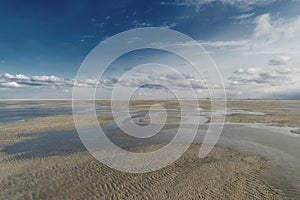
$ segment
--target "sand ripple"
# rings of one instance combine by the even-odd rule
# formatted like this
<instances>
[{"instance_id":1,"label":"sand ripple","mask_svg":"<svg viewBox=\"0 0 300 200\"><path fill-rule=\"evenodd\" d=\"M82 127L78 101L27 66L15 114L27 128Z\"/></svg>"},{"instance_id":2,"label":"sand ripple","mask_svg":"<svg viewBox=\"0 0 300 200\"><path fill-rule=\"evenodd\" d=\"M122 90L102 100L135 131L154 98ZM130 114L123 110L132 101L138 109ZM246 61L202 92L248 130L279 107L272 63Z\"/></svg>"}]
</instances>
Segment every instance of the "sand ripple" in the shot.
<instances>
[{"instance_id":1,"label":"sand ripple","mask_svg":"<svg viewBox=\"0 0 300 200\"><path fill-rule=\"evenodd\" d=\"M10 160L6 166L7 170L12 172L1 179L0 186L0 195L2 199L173 199L281 199L285 199L282 191L266 184L260 177L261 172L267 167L267 161L258 156L246 156L232 149L216 147L206 159L198 159L197 154L199 150L199 145L193 145L185 155L171 165L161 170L145 174L130 174L117 171L107 167L97 161L87 153L79 153L63 156L58 156L19 160ZM149 151L158 146L151 146L146 149L137 149L137 151Z\"/></svg>"}]
</instances>

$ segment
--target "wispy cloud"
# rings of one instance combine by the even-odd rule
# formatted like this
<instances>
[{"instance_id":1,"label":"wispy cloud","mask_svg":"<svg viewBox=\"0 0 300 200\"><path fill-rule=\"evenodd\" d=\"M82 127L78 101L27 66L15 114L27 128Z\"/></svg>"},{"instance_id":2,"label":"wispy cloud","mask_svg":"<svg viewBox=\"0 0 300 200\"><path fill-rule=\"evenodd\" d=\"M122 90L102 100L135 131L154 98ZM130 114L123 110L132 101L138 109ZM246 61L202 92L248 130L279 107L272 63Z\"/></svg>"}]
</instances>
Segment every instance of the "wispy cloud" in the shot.
<instances>
[{"instance_id":1,"label":"wispy cloud","mask_svg":"<svg viewBox=\"0 0 300 200\"><path fill-rule=\"evenodd\" d=\"M161 27L170 29L174 28L179 24L177 23L164 22L162 26Z\"/></svg>"},{"instance_id":2,"label":"wispy cloud","mask_svg":"<svg viewBox=\"0 0 300 200\"><path fill-rule=\"evenodd\" d=\"M176 0L174 1L163 1L162 0L161 5L170 6L180 6L193 7L195 8L197 12L199 12L203 6L208 5L214 3L219 3L225 5L229 5L234 6L242 10L250 10L258 6L261 6L270 4L276 1L277 0L263 0L265 1L257 0Z\"/></svg>"},{"instance_id":3,"label":"wispy cloud","mask_svg":"<svg viewBox=\"0 0 300 200\"><path fill-rule=\"evenodd\" d=\"M153 26L151 23L147 22L142 22L138 20L134 20L131 22L133 27L135 28L144 27L149 27Z\"/></svg>"},{"instance_id":4,"label":"wispy cloud","mask_svg":"<svg viewBox=\"0 0 300 200\"><path fill-rule=\"evenodd\" d=\"M93 35L84 35L80 36L80 38L95 38L97 36Z\"/></svg>"},{"instance_id":5,"label":"wispy cloud","mask_svg":"<svg viewBox=\"0 0 300 200\"><path fill-rule=\"evenodd\" d=\"M270 49L273 48L273 51L280 51L285 50L289 52L294 51L298 49L298 45L300 41L299 37L300 29L300 16L295 17L286 19L282 18L276 19L272 19L271 14L264 14L256 17L256 26L252 37L252 41L251 48L264 48L266 47Z\"/></svg>"},{"instance_id":6,"label":"wispy cloud","mask_svg":"<svg viewBox=\"0 0 300 200\"><path fill-rule=\"evenodd\" d=\"M224 50L224 47L228 51L234 51L247 54L283 54L287 56L291 56L288 54L299 54L300 34L300 16L296 16L291 18L280 18L276 19L272 18L270 14L266 13L258 16L253 21L255 27L252 34L248 38L241 40L217 41L199 41L204 47L208 48L212 48ZM178 44L178 46L183 45L187 46L190 45L196 45L194 44Z\"/></svg>"},{"instance_id":7,"label":"wispy cloud","mask_svg":"<svg viewBox=\"0 0 300 200\"><path fill-rule=\"evenodd\" d=\"M232 40L230 41L200 41L199 43L203 45L204 47L215 48L234 48L243 47L249 44L249 41L247 40Z\"/></svg>"},{"instance_id":8,"label":"wispy cloud","mask_svg":"<svg viewBox=\"0 0 300 200\"><path fill-rule=\"evenodd\" d=\"M237 20L242 20L247 19L253 16L254 15L256 14L254 13L244 13L246 14L239 15L233 18Z\"/></svg>"},{"instance_id":9,"label":"wispy cloud","mask_svg":"<svg viewBox=\"0 0 300 200\"><path fill-rule=\"evenodd\" d=\"M255 13L251 12L252 13L245 13L231 18L233 19L235 24L250 24L254 23L254 19Z\"/></svg>"}]
</instances>

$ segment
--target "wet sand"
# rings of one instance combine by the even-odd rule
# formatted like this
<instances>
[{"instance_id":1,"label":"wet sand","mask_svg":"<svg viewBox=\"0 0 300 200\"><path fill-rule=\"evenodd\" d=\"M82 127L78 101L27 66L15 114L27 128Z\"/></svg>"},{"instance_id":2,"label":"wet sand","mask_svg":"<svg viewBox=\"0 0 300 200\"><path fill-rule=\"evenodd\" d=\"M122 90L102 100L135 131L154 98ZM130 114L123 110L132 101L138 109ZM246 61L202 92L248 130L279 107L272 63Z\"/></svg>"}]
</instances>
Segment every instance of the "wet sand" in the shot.
<instances>
[{"instance_id":1,"label":"wet sand","mask_svg":"<svg viewBox=\"0 0 300 200\"><path fill-rule=\"evenodd\" d=\"M298 135L291 133L289 128L271 127L260 124L227 124L223 130L222 134L218 142L218 146L233 148L246 155L259 155L267 159L269 164L262 176L267 183L283 190L287 194L290 199L298 199L300 195L300 156L299 152L300 148L300 135Z\"/></svg>"},{"instance_id":2,"label":"wet sand","mask_svg":"<svg viewBox=\"0 0 300 200\"><path fill-rule=\"evenodd\" d=\"M38 157L33 159L0 159L6 163L3 166L5 173L1 173L1 181L0 185L1 197L5 199L107 199L284 199L284 192L264 182L260 175L263 170L267 167L267 161L259 156L246 156L234 150L226 148L216 148L203 160L197 159L199 145L193 145L181 158L171 165L158 171L145 174L135 174L123 173L112 169L102 164L96 160L87 152L75 153L64 156ZM150 146L141 150L144 151L149 151L158 146Z\"/></svg>"},{"instance_id":3,"label":"wet sand","mask_svg":"<svg viewBox=\"0 0 300 200\"><path fill-rule=\"evenodd\" d=\"M277 130L246 124L227 124L218 143L211 153L202 160L197 157L203 136L199 134L190 149L178 160L170 166L154 172L143 174L129 174L114 170L100 163L90 155L82 144L74 128L73 116L51 116L53 117L38 118L27 121L0 125L0 196L4 199L138 199L298 199L300 188L299 180L300 174L299 153L300 141L298 135L286 130ZM139 147L132 148L130 140L120 136L118 130L113 130L116 140L126 148L138 152L151 151L159 148L170 139L170 136L161 135L155 140L146 144L141 143ZM271 111L273 101L268 103L248 102L241 101L231 108L267 113L259 117L269 117L270 113L287 111ZM179 118L173 117L168 121L170 125L166 128L170 130L175 129ZM100 124L108 124L112 119L111 115L99 116ZM132 110L142 110L147 108L147 103L138 102ZM255 115L235 114L240 116L241 121L249 121L248 117L254 120ZM294 124L293 120L278 123L285 127ZM176 110L176 103L165 104L171 108ZM285 114L280 114L276 120L284 119ZM268 109L261 110L255 109L258 105ZM148 123L147 119L140 118L140 122ZM262 120L258 117L256 122L267 122ZM299 114L293 110L288 112L294 112L293 116ZM288 102L284 107L289 106ZM240 104L241 108L236 106Z\"/></svg>"}]
</instances>

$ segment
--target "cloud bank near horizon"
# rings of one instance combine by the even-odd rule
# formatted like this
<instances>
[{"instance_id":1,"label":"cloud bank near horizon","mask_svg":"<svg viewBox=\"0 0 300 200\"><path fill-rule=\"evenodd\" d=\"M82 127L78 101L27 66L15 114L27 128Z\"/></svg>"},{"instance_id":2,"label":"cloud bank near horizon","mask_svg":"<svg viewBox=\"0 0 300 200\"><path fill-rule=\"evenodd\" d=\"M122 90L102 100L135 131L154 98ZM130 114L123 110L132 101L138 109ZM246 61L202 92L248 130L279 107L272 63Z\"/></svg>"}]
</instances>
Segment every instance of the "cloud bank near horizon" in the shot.
<instances>
[{"instance_id":1,"label":"cloud bank near horizon","mask_svg":"<svg viewBox=\"0 0 300 200\"><path fill-rule=\"evenodd\" d=\"M18 91L22 90L25 91L34 88L45 89L50 88L67 94L64 98L71 98L71 92L73 87L92 88L102 87L110 91L118 84L125 88L141 88L137 95L141 98L147 98L160 97L159 95L167 92L166 86L171 86L180 92L189 89L176 74L143 73L139 75L135 74L120 81L115 77L106 77L98 83L97 80L87 80L77 81L54 76L45 76L47 75L29 77L22 74L13 75L9 74L0 75L0 89L4 92L10 90ZM258 68L241 68L233 72L233 75L224 80L228 98L245 99L249 98L258 99L300 99L300 79L300 69L298 68L270 69ZM184 78L188 81L199 98L209 98L208 92L205 80L196 79L190 74L185 74ZM103 98L110 99L109 95ZM217 85L214 89L220 89Z\"/></svg>"}]
</instances>

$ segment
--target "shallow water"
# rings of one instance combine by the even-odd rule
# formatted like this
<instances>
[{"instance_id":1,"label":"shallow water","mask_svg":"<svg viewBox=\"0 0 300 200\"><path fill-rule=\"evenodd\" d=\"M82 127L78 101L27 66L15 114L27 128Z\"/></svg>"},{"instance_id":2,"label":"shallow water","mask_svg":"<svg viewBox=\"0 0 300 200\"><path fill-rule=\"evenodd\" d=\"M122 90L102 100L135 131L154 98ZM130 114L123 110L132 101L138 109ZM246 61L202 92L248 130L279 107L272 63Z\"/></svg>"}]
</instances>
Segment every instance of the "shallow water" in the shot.
<instances>
[{"instance_id":1,"label":"shallow water","mask_svg":"<svg viewBox=\"0 0 300 200\"><path fill-rule=\"evenodd\" d=\"M80 138L76 130L69 131L61 131L47 132L27 134L20 134L19 136L26 140L9 146L4 147L2 151L14 156L18 159L26 159L59 155L66 155L79 152L87 151L80 139ZM173 130L178 125L166 125L163 131L152 137L147 139L137 138L130 136L126 134L113 122L102 127L105 133L110 140L117 146L127 150L131 148L138 147L155 144L168 143L174 136L177 133L169 130L171 129ZM91 133L89 140L94 141L92 137L98 134L98 128L88 129Z\"/></svg>"},{"instance_id":2,"label":"shallow water","mask_svg":"<svg viewBox=\"0 0 300 200\"><path fill-rule=\"evenodd\" d=\"M297 199L296 197L300 195L300 138L298 135L288 134L286 129L262 127L258 125L236 124L225 124L222 134L218 141L218 145L233 148L247 154L251 154L260 155L268 159L270 164L269 168L264 172L265 180L272 184L284 189L291 197ZM26 134L21 134L20 137L30 137L34 136L34 138L5 147L3 151L19 159L25 159L61 155L65 155L80 152L87 151L80 139L76 131L63 131L42 133ZM174 124L165 125L163 131L156 135L147 139L131 137L118 128L116 124L113 122L103 126L103 129L109 139L116 145L127 150L134 147L140 147L155 144L168 143L175 136L178 126ZM205 131L208 125L203 125L199 127L198 134L193 142L197 143L201 143L205 135ZM92 132L97 133L97 129L90 129ZM142 114L139 111L139 116ZM184 142L184 137L181 141Z\"/></svg>"},{"instance_id":3,"label":"shallow water","mask_svg":"<svg viewBox=\"0 0 300 200\"><path fill-rule=\"evenodd\" d=\"M21 103L17 101L15 103L14 101L8 102L4 101L0 101L0 124L7 123L15 122L19 121L23 121L35 118L52 116L71 115L72 115L72 107L71 102L62 103L52 102L39 103L35 102L34 103L30 102L23 102ZM97 114L101 114L106 112L101 110L102 109L109 109L110 107L111 106L107 106L99 105L100 106L96 106ZM92 110L85 108L83 108L82 112L83 114L87 114L91 112Z\"/></svg>"},{"instance_id":4,"label":"shallow water","mask_svg":"<svg viewBox=\"0 0 300 200\"><path fill-rule=\"evenodd\" d=\"M270 164L269 168L265 172L265 178L272 184L284 189L291 198L296 199L300 196L300 153L299 155L300 147L300 137L297 135L289 133L286 129L277 129L273 127L259 126L254 127L250 125L239 124L234 124L230 125L226 125L218 142L218 145L234 148L244 153L260 155L268 159Z\"/></svg>"},{"instance_id":5,"label":"shallow water","mask_svg":"<svg viewBox=\"0 0 300 200\"><path fill-rule=\"evenodd\" d=\"M218 141L218 145L233 148L247 154L255 154L263 156L269 160L271 166L263 173L267 180L272 184L282 188L294 198L300 195L300 136L290 132L290 128L281 128L271 127L261 124L226 124ZM72 131L61 131L41 133L25 134L18 135L26 140L3 148L3 151L19 159L26 159L42 157L66 155L74 153L87 151L75 130ZM63 104L54 106L50 104L31 104L17 105L0 102L0 123L29 119L36 117L71 114L72 110L70 105ZM129 149L133 147L139 147L154 144L167 143L174 138L178 125L174 124L166 124L160 133L152 137L145 139L132 137L126 134L113 122L103 126L103 128L108 138L116 145L124 149ZM195 112L183 111L184 117L200 116L205 118L212 113L200 110ZM200 127L197 135L194 141L197 143L202 143L207 127L204 123ZM139 119L148 115L149 113L145 111L136 111L131 113L134 122L139 124ZM171 116L180 116L176 111L170 109ZM98 129L90 129L96 133ZM182 137L182 143L186 139ZM83 109L83 113L88 111ZM190 127L186 124L186 128Z\"/></svg>"},{"instance_id":6,"label":"shallow water","mask_svg":"<svg viewBox=\"0 0 300 200\"><path fill-rule=\"evenodd\" d=\"M71 111L70 106L64 105L66 106L54 106L43 104L18 104L4 102L0 102L0 123L6 123L10 122L23 121L29 119L40 117L50 116L61 115L71 114Z\"/></svg>"}]
</instances>

